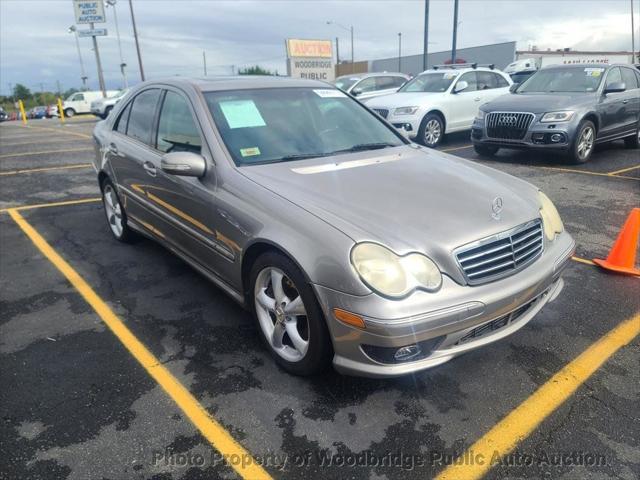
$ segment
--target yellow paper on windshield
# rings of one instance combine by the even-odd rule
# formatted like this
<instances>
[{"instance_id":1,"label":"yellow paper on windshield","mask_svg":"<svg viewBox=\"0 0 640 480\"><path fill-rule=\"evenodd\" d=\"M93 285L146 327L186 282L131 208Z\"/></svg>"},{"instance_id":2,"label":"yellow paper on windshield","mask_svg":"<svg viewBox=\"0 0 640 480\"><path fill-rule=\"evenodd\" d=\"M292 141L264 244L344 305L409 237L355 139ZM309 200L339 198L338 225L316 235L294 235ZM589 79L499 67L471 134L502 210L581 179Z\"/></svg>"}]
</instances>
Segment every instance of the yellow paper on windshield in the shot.
<instances>
[{"instance_id":1,"label":"yellow paper on windshield","mask_svg":"<svg viewBox=\"0 0 640 480\"><path fill-rule=\"evenodd\" d=\"M226 101L220 102L220 107L231 129L253 127L265 126L266 124L257 107L252 100L236 100L232 101Z\"/></svg>"}]
</instances>

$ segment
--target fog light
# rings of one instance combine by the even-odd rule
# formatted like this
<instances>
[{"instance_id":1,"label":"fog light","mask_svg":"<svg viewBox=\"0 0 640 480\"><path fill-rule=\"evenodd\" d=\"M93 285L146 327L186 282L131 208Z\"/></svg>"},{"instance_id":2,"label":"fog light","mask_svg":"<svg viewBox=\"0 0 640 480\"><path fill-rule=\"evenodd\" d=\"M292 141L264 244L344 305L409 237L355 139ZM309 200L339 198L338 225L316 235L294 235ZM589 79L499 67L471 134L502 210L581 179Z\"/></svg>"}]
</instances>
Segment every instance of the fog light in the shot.
<instances>
[{"instance_id":1,"label":"fog light","mask_svg":"<svg viewBox=\"0 0 640 480\"><path fill-rule=\"evenodd\" d=\"M399 348L394 355L395 360L400 361L406 361L411 359L421 354L421 350L419 346L415 344Z\"/></svg>"},{"instance_id":2,"label":"fog light","mask_svg":"<svg viewBox=\"0 0 640 480\"><path fill-rule=\"evenodd\" d=\"M562 135L560 134L552 134L550 138L551 140L551 142L556 143L560 142L562 139Z\"/></svg>"}]
</instances>

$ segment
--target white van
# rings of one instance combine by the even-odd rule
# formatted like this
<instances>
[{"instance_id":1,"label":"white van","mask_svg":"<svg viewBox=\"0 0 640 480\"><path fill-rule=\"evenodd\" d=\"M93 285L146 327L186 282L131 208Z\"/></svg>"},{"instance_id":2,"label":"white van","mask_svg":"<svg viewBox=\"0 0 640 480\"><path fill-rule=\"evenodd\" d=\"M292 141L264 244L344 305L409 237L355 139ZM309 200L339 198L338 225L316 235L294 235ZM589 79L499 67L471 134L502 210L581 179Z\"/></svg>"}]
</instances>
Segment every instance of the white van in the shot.
<instances>
[{"instance_id":1,"label":"white van","mask_svg":"<svg viewBox=\"0 0 640 480\"><path fill-rule=\"evenodd\" d=\"M63 105L65 116L72 117L76 114L85 113L90 113L91 109L91 103L96 100L103 98L101 91L85 91L83 92L78 92L71 95L65 100ZM119 91L107 91L106 93L107 97L116 95Z\"/></svg>"}]
</instances>

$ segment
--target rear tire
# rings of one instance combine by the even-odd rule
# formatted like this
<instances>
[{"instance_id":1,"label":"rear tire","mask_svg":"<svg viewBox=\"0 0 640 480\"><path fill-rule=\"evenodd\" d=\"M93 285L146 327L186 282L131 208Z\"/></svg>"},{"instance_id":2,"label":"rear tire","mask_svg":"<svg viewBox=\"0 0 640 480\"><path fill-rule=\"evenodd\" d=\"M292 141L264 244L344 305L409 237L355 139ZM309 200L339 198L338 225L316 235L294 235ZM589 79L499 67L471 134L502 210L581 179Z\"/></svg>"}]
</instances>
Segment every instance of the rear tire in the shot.
<instances>
[{"instance_id":1,"label":"rear tire","mask_svg":"<svg viewBox=\"0 0 640 480\"><path fill-rule=\"evenodd\" d=\"M631 149L635 149L640 148L640 123L639 123L635 134L631 136L624 138L625 147Z\"/></svg>"},{"instance_id":2,"label":"rear tire","mask_svg":"<svg viewBox=\"0 0 640 480\"><path fill-rule=\"evenodd\" d=\"M444 136L445 128L444 121L440 115L433 113L429 113L424 118L420 126L417 140L425 146L431 148L435 148L440 145Z\"/></svg>"},{"instance_id":3,"label":"rear tire","mask_svg":"<svg viewBox=\"0 0 640 480\"><path fill-rule=\"evenodd\" d=\"M248 300L261 337L276 363L288 372L295 375L306 376L320 373L330 366L333 356L333 351L330 336L324 316L312 288L298 267L288 257L276 252L266 252L257 258L250 271L250 286Z\"/></svg>"},{"instance_id":4,"label":"rear tire","mask_svg":"<svg viewBox=\"0 0 640 480\"><path fill-rule=\"evenodd\" d=\"M127 216L118 194L112 182L107 178L101 183L102 198L105 215L112 234L116 240L125 243L134 243L138 238L137 234L128 227L127 220Z\"/></svg>"},{"instance_id":5,"label":"rear tire","mask_svg":"<svg viewBox=\"0 0 640 480\"><path fill-rule=\"evenodd\" d=\"M593 152L597 133L596 132L595 125L590 120L583 120L578 128L574 139L567 154L567 161L571 164L582 164L587 162L590 158Z\"/></svg>"},{"instance_id":6,"label":"rear tire","mask_svg":"<svg viewBox=\"0 0 640 480\"><path fill-rule=\"evenodd\" d=\"M496 155L499 150L499 147L488 145L486 145L474 144L474 149L476 153L480 156L485 157L492 157Z\"/></svg>"},{"instance_id":7,"label":"rear tire","mask_svg":"<svg viewBox=\"0 0 640 480\"><path fill-rule=\"evenodd\" d=\"M74 116L76 112L75 111L75 110L71 108L68 108L64 110L64 113L66 117L70 118Z\"/></svg>"}]
</instances>

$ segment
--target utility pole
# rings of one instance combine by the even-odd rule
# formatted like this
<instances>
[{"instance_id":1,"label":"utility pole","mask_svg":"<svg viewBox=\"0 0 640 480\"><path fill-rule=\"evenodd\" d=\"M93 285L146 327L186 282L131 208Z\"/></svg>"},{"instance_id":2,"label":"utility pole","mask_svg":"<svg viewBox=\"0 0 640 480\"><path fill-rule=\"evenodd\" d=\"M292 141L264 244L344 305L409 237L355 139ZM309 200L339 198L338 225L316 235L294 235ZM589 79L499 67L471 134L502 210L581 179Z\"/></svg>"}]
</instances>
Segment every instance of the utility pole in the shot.
<instances>
[{"instance_id":1,"label":"utility pole","mask_svg":"<svg viewBox=\"0 0 640 480\"><path fill-rule=\"evenodd\" d=\"M454 8L453 29L452 48L451 57L451 61L452 65L455 65L457 60L456 55L457 36L458 18L458 12L459 0L454 0Z\"/></svg>"},{"instance_id":2,"label":"utility pole","mask_svg":"<svg viewBox=\"0 0 640 480\"><path fill-rule=\"evenodd\" d=\"M351 46L351 66L352 74L355 73L354 58L354 29L353 25L350 26Z\"/></svg>"},{"instance_id":3,"label":"utility pole","mask_svg":"<svg viewBox=\"0 0 640 480\"><path fill-rule=\"evenodd\" d=\"M429 34L429 12L430 0L425 0L424 28L424 35L423 58L423 70L427 70L428 66L428 48L429 40L428 42Z\"/></svg>"},{"instance_id":4,"label":"utility pole","mask_svg":"<svg viewBox=\"0 0 640 480\"><path fill-rule=\"evenodd\" d=\"M635 50L635 35L634 14L634 8L633 1L635 0L630 0L631 14L631 28L632 48L631 50L632 54L632 63L635 63L636 59ZM639 54L638 61L640 61L640 56Z\"/></svg>"},{"instance_id":5,"label":"utility pole","mask_svg":"<svg viewBox=\"0 0 640 480\"><path fill-rule=\"evenodd\" d=\"M102 68L101 61L99 53L97 38L94 34L92 38L94 50L96 58L97 69L98 71L99 86L103 96L103 98L106 98L106 90ZM93 30L94 28L94 23L90 23L90 29Z\"/></svg>"},{"instance_id":6,"label":"utility pole","mask_svg":"<svg viewBox=\"0 0 640 480\"><path fill-rule=\"evenodd\" d=\"M398 72L401 72L401 59L402 57L401 48L402 43L401 45L402 32L398 33Z\"/></svg>"},{"instance_id":7,"label":"utility pole","mask_svg":"<svg viewBox=\"0 0 640 480\"><path fill-rule=\"evenodd\" d=\"M203 49L203 59L204 75L206 78L207 74L207 68L206 57L206 53Z\"/></svg>"},{"instance_id":8,"label":"utility pole","mask_svg":"<svg viewBox=\"0 0 640 480\"><path fill-rule=\"evenodd\" d=\"M81 71L81 77L83 88L83 90L87 91L87 82L88 78L85 72L85 70L82 56L77 32L77 28L74 24L68 28L68 32L74 34Z\"/></svg>"},{"instance_id":9,"label":"utility pole","mask_svg":"<svg viewBox=\"0 0 640 480\"><path fill-rule=\"evenodd\" d=\"M125 69L127 65L124 61L122 51L121 40L119 30L119 24L117 14L117 10L116 6L117 0L106 0L107 6L112 6L113 8L117 39L120 61L120 68L123 79L123 87L124 89L128 88L128 82L126 73Z\"/></svg>"},{"instance_id":10,"label":"utility pole","mask_svg":"<svg viewBox=\"0 0 640 480\"><path fill-rule=\"evenodd\" d=\"M141 55L135 19L133 7L132 0L129 0L129 3L131 15L133 29L136 48L138 60L141 79L143 81L145 81L145 77Z\"/></svg>"},{"instance_id":11,"label":"utility pole","mask_svg":"<svg viewBox=\"0 0 640 480\"><path fill-rule=\"evenodd\" d=\"M338 66L340 62L339 49L339 39L340 38L336 37L336 63Z\"/></svg>"}]
</instances>

